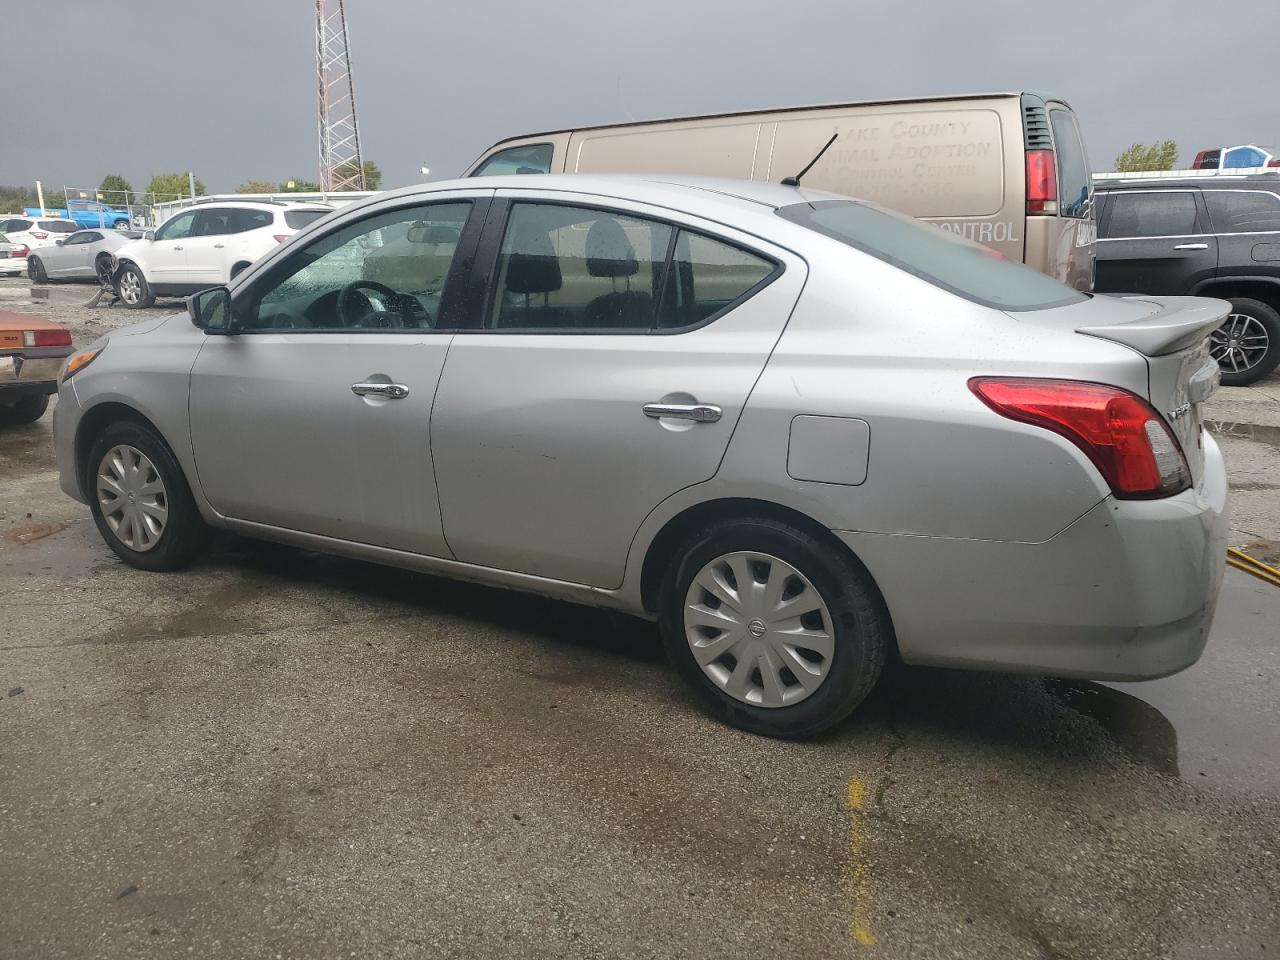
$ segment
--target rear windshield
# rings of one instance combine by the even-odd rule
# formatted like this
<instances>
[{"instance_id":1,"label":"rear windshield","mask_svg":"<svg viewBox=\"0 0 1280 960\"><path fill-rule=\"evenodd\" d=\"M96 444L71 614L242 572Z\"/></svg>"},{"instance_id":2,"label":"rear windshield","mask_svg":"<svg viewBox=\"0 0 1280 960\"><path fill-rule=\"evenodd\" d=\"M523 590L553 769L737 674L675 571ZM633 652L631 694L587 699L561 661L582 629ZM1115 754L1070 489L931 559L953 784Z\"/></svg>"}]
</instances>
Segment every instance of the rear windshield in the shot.
<instances>
[{"instance_id":1,"label":"rear windshield","mask_svg":"<svg viewBox=\"0 0 1280 960\"><path fill-rule=\"evenodd\" d=\"M72 233L76 232L80 229L78 225L71 222L59 220L43 220L38 223L40 229L46 230L50 232L65 233Z\"/></svg>"},{"instance_id":2,"label":"rear windshield","mask_svg":"<svg viewBox=\"0 0 1280 960\"><path fill-rule=\"evenodd\" d=\"M326 215L328 210L320 209L316 210L289 210L284 212L285 223L290 229L299 230Z\"/></svg>"},{"instance_id":3,"label":"rear windshield","mask_svg":"<svg viewBox=\"0 0 1280 960\"><path fill-rule=\"evenodd\" d=\"M862 203L842 200L826 200L785 206L776 211L779 216L837 240L970 301L1003 310L1019 311L1042 309L1084 301L1086 296L1047 276L959 236L905 216Z\"/></svg>"}]
</instances>

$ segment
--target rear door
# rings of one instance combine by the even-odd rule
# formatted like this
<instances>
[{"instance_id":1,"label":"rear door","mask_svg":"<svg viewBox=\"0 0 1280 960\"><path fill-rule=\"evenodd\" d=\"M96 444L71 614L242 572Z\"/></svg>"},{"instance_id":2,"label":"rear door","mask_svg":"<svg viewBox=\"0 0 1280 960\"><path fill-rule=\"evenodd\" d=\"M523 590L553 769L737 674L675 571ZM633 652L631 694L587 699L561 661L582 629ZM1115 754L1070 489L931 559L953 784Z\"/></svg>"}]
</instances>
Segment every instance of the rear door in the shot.
<instances>
[{"instance_id":1,"label":"rear door","mask_svg":"<svg viewBox=\"0 0 1280 960\"><path fill-rule=\"evenodd\" d=\"M648 513L669 495L714 476L744 404L790 314L807 273L802 259L754 239L680 215L615 200L600 206L584 204L578 195L500 190L486 230L482 258L487 294L482 328L458 333L449 351L432 416L432 444L445 536L457 559L494 568L603 587L620 585L630 541Z\"/></svg>"},{"instance_id":2,"label":"rear door","mask_svg":"<svg viewBox=\"0 0 1280 960\"><path fill-rule=\"evenodd\" d=\"M187 283L205 286L212 286L224 283L229 279L230 246L234 241L234 235L241 227L240 214L254 212L228 207L201 208L197 213L191 236L187 243ZM270 214L266 213L269 222Z\"/></svg>"},{"instance_id":3,"label":"rear door","mask_svg":"<svg viewBox=\"0 0 1280 960\"><path fill-rule=\"evenodd\" d=\"M1189 292L1199 283L1215 276L1218 260L1218 242L1209 227L1199 189L1170 190L1114 190L1110 194L1099 229L1095 288L1098 292L1170 294Z\"/></svg>"}]
</instances>

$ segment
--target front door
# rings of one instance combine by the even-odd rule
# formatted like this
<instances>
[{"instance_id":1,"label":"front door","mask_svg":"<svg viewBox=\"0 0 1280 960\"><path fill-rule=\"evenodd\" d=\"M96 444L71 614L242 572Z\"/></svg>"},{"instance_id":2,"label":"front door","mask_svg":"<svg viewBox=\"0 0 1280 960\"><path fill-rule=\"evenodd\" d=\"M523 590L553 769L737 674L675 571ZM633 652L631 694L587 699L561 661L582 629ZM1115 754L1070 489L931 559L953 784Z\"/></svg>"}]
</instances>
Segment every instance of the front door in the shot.
<instances>
[{"instance_id":1,"label":"front door","mask_svg":"<svg viewBox=\"0 0 1280 960\"><path fill-rule=\"evenodd\" d=\"M1190 292L1199 281L1214 277L1218 260L1218 241L1210 231L1197 190L1117 190L1110 193L1102 213L1097 250L1095 290L1103 293L1176 294Z\"/></svg>"},{"instance_id":2,"label":"front door","mask_svg":"<svg viewBox=\"0 0 1280 960\"><path fill-rule=\"evenodd\" d=\"M647 514L675 491L714 477L744 404L798 297L807 270L799 257L723 228L689 222L630 203L611 210L585 207L547 193L540 202L496 199L479 271L491 279L482 329L456 335L445 364L432 417L432 443L445 535L456 558L475 564L601 587L620 585L631 540Z\"/></svg>"},{"instance_id":3,"label":"front door","mask_svg":"<svg viewBox=\"0 0 1280 960\"><path fill-rule=\"evenodd\" d=\"M459 248L474 240L466 231L472 209L484 205L485 190L469 197L404 207L337 222L330 230L284 258L236 293L232 312L243 329L234 336L207 336L192 371L190 410L191 432L199 482L211 505L224 516L279 528L428 555L445 556L429 443L431 404L456 322L457 301L466 279Z\"/></svg>"},{"instance_id":4,"label":"front door","mask_svg":"<svg viewBox=\"0 0 1280 960\"><path fill-rule=\"evenodd\" d=\"M156 231L147 251L148 281L154 284L167 284L184 283L187 265L186 248L196 215L196 210L189 210L178 214L169 220Z\"/></svg>"}]
</instances>

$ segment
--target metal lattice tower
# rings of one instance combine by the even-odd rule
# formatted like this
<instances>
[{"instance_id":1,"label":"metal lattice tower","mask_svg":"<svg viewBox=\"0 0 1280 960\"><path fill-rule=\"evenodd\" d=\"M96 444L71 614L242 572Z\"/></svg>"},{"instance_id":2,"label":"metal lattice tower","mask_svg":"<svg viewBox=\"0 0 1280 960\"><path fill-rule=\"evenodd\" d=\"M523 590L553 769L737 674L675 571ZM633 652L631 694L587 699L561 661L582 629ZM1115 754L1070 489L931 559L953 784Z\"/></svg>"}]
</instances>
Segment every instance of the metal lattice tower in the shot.
<instances>
[{"instance_id":1,"label":"metal lattice tower","mask_svg":"<svg viewBox=\"0 0 1280 960\"><path fill-rule=\"evenodd\" d=\"M345 0L316 0L316 41L318 92L319 169L321 186L324 191L362 190L366 188L359 137L350 60L348 31L345 13Z\"/></svg>"}]
</instances>

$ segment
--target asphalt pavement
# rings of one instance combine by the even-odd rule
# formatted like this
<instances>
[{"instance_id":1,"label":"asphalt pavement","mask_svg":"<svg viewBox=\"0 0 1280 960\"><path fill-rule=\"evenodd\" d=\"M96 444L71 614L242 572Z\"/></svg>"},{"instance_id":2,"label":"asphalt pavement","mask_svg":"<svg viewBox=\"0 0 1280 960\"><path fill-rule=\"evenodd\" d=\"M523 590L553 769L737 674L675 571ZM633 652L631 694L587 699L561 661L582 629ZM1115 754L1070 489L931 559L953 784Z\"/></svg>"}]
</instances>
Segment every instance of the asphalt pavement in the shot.
<instances>
[{"instance_id":1,"label":"asphalt pavement","mask_svg":"<svg viewBox=\"0 0 1280 960\"><path fill-rule=\"evenodd\" d=\"M0 435L0 958L246 957L939 958L1276 957L1280 947L1280 591L1229 570L1207 655L1194 669L1157 683L1103 685L927 669L897 673L834 735L802 745L759 739L708 720L664 662L651 625L583 608L272 546L223 539L207 562L181 575L142 574L113 560L84 509L56 489L48 420Z\"/></svg>"}]
</instances>

